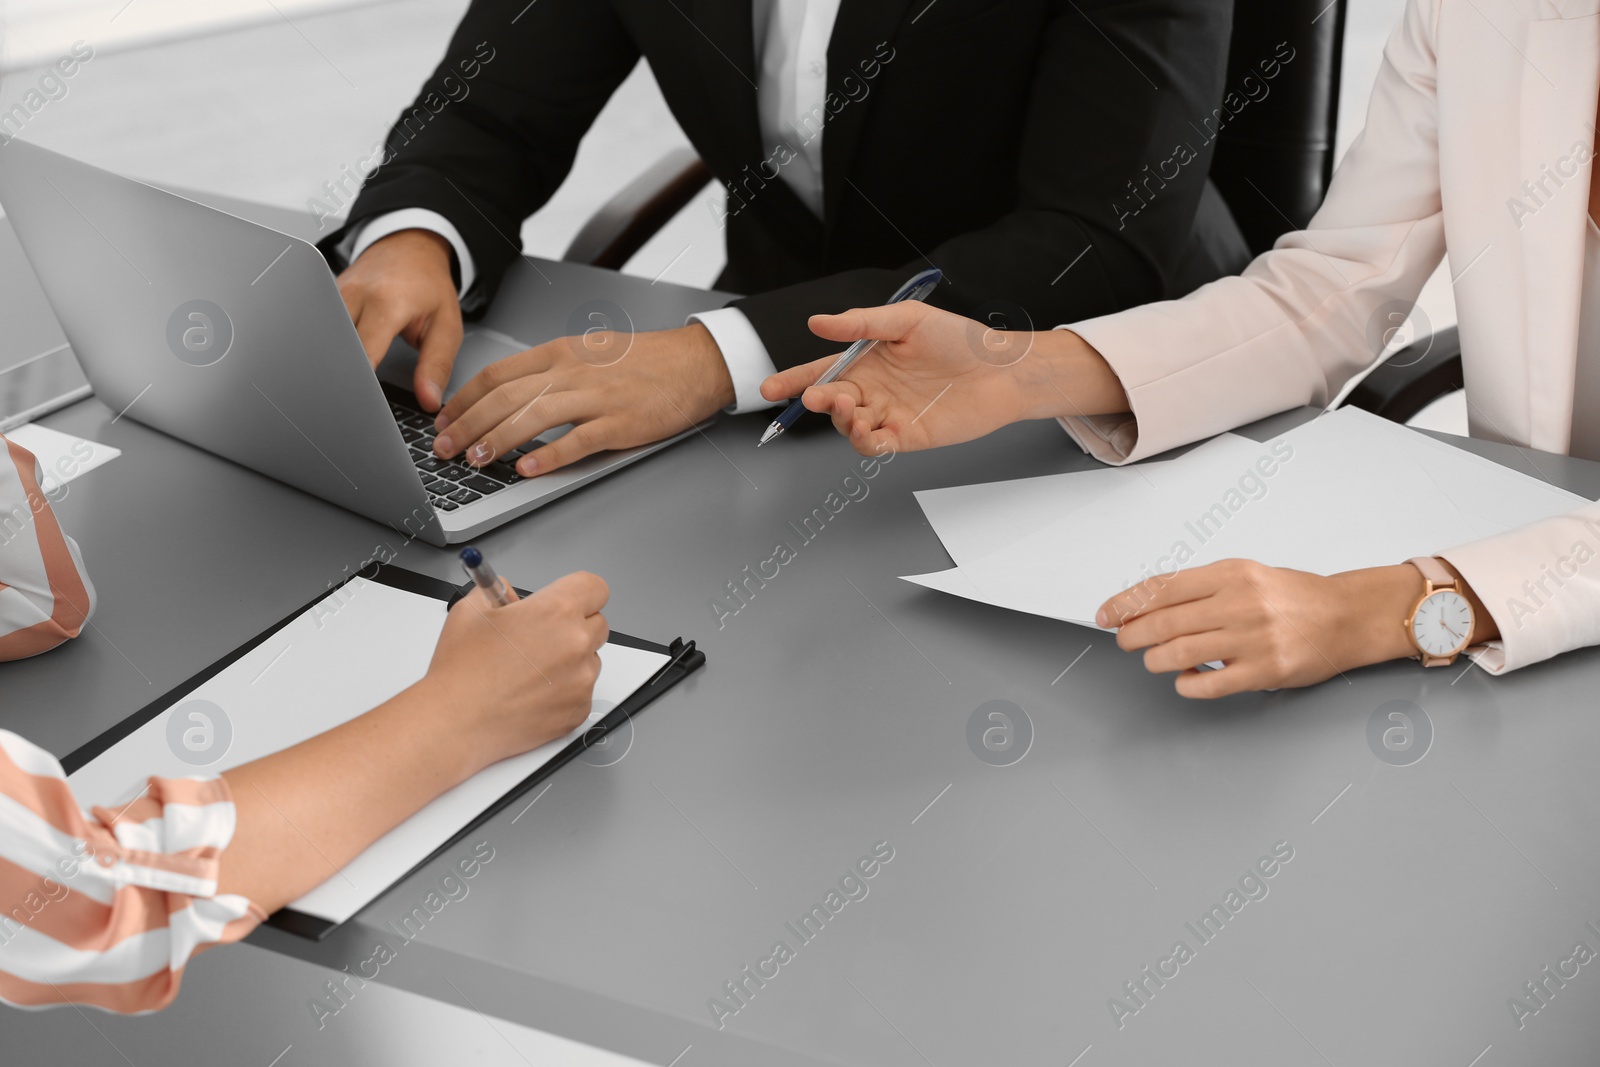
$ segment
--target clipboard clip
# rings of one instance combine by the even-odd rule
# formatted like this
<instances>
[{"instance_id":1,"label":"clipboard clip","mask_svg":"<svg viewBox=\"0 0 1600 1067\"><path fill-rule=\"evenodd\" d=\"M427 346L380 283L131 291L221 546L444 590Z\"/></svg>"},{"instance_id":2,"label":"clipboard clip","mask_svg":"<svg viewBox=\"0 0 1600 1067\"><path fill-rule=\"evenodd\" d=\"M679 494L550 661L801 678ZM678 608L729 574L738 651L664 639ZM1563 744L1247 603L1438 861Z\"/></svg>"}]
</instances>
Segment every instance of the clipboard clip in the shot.
<instances>
[{"instance_id":1,"label":"clipboard clip","mask_svg":"<svg viewBox=\"0 0 1600 1067\"><path fill-rule=\"evenodd\" d=\"M676 637L668 647L669 659L657 672L650 677L643 688L647 688L656 685L675 667L679 666L695 651L696 645L694 640L685 641L680 637Z\"/></svg>"}]
</instances>

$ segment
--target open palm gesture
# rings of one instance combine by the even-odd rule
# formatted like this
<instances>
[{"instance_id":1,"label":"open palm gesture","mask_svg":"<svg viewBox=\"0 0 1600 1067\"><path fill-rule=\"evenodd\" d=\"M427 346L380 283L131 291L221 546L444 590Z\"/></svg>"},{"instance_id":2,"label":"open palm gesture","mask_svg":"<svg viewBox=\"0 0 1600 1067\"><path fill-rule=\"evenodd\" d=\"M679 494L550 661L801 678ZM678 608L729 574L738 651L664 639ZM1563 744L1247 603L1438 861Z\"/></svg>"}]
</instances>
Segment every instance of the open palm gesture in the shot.
<instances>
[{"instance_id":1,"label":"open palm gesture","mask_svg":"<svg viewBox=\"0 0 1600 1067\"><path fill-rule=\"evenodd\" d=\"M866 337L881 342L838 379L826 385L814 385L837 358L832 356L780 372L764 381L761 394L771 401L801 395L807 409L830 415L835 427L864 455L925 449L976 439L1027 415L1026 389L1018 372L1036 334L988 329L978 322L917 302L909 302L810 318L809 327L817 336L845 343Z\"/></svg>"}]
</instances>

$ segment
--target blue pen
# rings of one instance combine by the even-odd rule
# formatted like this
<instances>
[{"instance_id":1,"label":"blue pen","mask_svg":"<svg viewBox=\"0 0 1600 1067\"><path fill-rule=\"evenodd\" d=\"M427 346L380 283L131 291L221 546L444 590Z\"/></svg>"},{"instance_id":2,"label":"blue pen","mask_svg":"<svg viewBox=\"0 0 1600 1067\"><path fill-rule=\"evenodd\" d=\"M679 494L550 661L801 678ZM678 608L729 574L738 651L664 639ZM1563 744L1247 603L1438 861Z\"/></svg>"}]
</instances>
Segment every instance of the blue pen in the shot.
<instances>
[{"instance_id":1,"label":"blue pen","mask_svg":"<svg viewBox=\"0 0 1600 1067\"><path fill-rule=\"evenodd\" d=\"M924 301L942 279L942 272L935 267L917 274L905 283L886 303L892 304L907 300ZM822 385L832 382L848 369L855 361L877 344L877 340L863 339L855 342L841 354L832 366L813 384ZM796 397L767 428L758 444L758 448L780 435L794 424L806 409L800 399Z\"/></svg>"},{"instance_id":2,"label":"blue pen","mask_svg":"<svg viewBox=\"0 0 1600 1067\"><path fill-rule=\"evenodd\" d=\"M465 570L479 588L484 590L493 605L497 607L507 606L512 601L505 595L504 584L493 569L487 562L480 551L472 547L461 550L460 556Z\"/></svg>"}]
</instances>

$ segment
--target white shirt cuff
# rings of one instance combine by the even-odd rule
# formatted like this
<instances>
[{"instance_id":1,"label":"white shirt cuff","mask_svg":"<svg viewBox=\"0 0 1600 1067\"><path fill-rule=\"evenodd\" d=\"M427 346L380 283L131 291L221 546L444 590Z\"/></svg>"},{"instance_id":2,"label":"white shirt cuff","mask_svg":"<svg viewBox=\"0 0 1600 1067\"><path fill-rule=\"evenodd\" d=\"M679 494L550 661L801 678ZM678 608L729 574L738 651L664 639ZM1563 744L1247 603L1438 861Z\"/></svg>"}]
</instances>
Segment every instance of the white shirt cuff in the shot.
<instances>
[{"instance_id":1,"label":"white shirt cuff","mask_svg":"<svg viewBox=\"0 0 1600 1067\"><path fill-rule=\"evenodd\" d=\"M445 238L454 250L460 275L460 285L458 296L464 296L471 288L475 279L475 267L470 253L459 232L448 219L436 212L420 208L407 208L378 216L347 236L340 249L347 262L352 262L374 243L383 238L406 229L420 229L433 232Z\"/></svg>"},{"instance_id":2,"label":"white shirt cuff","mask_svg":"<svg viewBox=\"0 0 1600 1067\"><path fill-rule=\"evenodd\" d=\"M782 402L767 401L759 392L762 382L777 371L759 335L744 314L736 308L723 308L690 315L688 321L704 325L721 351L735 388L736 401L726 411L738 414L771 408Z\"/></svg>"}]
</instances>

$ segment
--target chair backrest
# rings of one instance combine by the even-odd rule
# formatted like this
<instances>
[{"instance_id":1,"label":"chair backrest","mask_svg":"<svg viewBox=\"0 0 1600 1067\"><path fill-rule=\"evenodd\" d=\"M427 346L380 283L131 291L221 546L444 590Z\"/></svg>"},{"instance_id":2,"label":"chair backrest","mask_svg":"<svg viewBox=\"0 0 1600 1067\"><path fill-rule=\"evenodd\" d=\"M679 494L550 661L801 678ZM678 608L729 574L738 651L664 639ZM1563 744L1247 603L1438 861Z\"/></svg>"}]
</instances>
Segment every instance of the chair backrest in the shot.
<instances>
[{"instance_id":1,"label":"chair backrest","mask_svg":"<svg viewBox=\"0 0 1600 1067\"><path fill-rule=\"evenodd\" d=\"M1333 171L1343 43L1348 0L1234 0L1234 17L1228 68L1226 99L1210 174L1238 223L1253 255L1268 250L1283 233L1304 227L1323 200Z\"/></svg>"}]
</instances>

